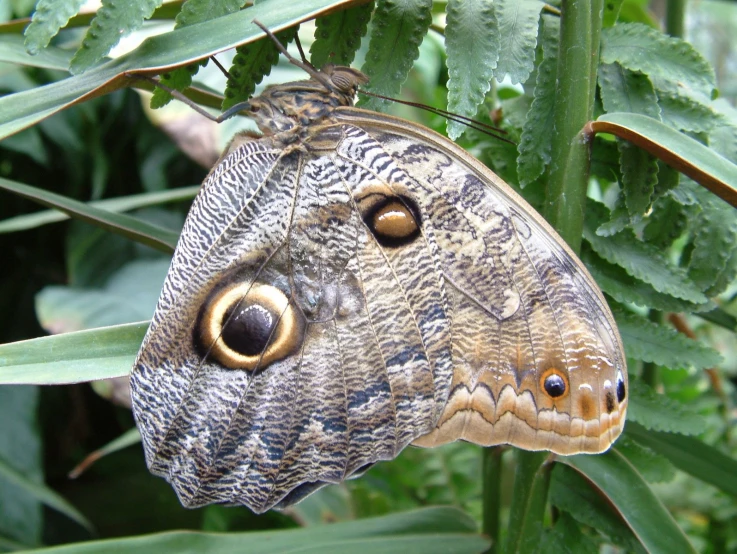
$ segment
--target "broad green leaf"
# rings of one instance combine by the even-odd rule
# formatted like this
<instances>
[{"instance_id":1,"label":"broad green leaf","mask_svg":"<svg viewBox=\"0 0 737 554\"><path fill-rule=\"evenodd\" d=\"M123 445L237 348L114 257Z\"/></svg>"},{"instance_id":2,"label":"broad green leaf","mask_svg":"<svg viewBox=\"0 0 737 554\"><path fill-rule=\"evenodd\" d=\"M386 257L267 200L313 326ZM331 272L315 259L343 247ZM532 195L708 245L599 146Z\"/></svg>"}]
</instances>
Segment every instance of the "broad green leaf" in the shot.
<instances>
[{"instance_id":1,"label":"broad green leaf","mask_svg":"<svg viewBox=\"0 0 737 554\"><path fill-rule=\"evenodd\" d=\"M318 18L315 22L315 39L310 48L311 62L316 68L321 68L328 63L347 66L351 64L361 43L361 39L365 36L374 6L374 1L367 3Z\"/></svg>"},{"instance_id":2,"label":"broad green leaf","mask_svg":"<svg viewBox=\"0 0 737 554\"><path fill-rule=\"evenodd\" d=\"M658 104L658 97L649 78L643 74L628 70L617 63L600 64L598 79L602 103L606 112L629 112L642 114L660 120L660 108Z\"/></svg>"},{"instance_id":3,"label":"broad green leaf","mask_svg":"<svg viewBox=\"0 0 737 554\"><path fill-rule=\"evenodd\" d=\"M142 70L153 69L164 71L213 55L263 36L263 31L251 22L255 17L268 28L277 31L320 14L329 8L335 8L349 3L353 0L272 0L266 5L261 4L217 19L148 38L137 48L124 56L104 63L79 75L64 80L23 92L0 97L0 139L29 126L73 104L128 86L134 82L129 74Z\"/></svg>"},{"instance_id":4,"label":"broad green leaf","mask_svg":"<svg viewBox=\"0 0 737 554\"><path fill-rule=\"evenodd\" d=\"M458 554L483 552L488 546L488 541L476 532L476 524L468 515L454 508L438 507L380 517L292 530L227 533L210 533L179 531L74 544L30 551L37 554L89 554L114 552L118 554L158 554L162 552L240 552L251 554L286 552L323 554L344 553L428 554L453 552Z\"/></svg>"},{"instance_id":5,"label":"broad green leaf","mask_svg":"<svg viewBox=\"0 0 737 554\"><path fill-rule=\"evenodd\" d=\"M42 504L36 493L37 487L41 487L44 479L42 448L42 441L38 418L40 393L38 387L28 386L0 387L0 535L24 543L26 548L39 545L42 539L43 523ZM10 472L10 478L5 474L4 469Z\"/></svg>"},{"instance_id":6,"label":"broad green leaf","mask_svg":"<svg viewBox=\"0 0 737 554\"><path fill-rule=\"evenodd\" d=\"M641 554L645 551L631 530L622 520L619 515L601 494L597 493L583 476L568 465L562 464L556 464L553 470L550 491L550 500L551 504L569 513L578 521L602 532L613 544L624 547L626 551Z\"/></svg>"},{"instance_id":7,"label":"broad green leaf","mask_svg":"<svg viewBox=\"0 0 737 554\"><path fill-rule=\"evenodd\" d=\"M499 55L499 29L495 12L498 5L485 0L449 0L447 7L447 21L445 39L447 52L448 80L448 111L473 119L491 86L491 80ZM452 120L448 120L447 128L449 137L455 141L467 128L467 124ZM534 58L534 41L530 52Z\"/></svg>"},{"instance_id":8,"label":"broad green leaf","mask_svg":"<svg viewBox=\"0 0 737 554\"><path fill-rule=\"evenodd\" d=\"M148 322L142 322L51 336L0 345L0 385L16 384L69 384L125 376L129 373L148 326Z\"/></svg>"},{"instance_id":9,"label":"broad green leaf","mask_svg":"<svg viewBox=\"0 0 737 554\"><path fill-rule=\"evenodd\" d=\"M625 203L630 217L637 217L642 216L650 209L658 179L658 162L652 155L629 142L620 139L618 143L622 178L621 186L625 197Z\"/></svg>"},{"instance_id":10,"label":"broad green leaf","mask_svg":"<svg viewBox=\"0 0 737 554\"><path fill-rule=\"evenodd\" d=\"M515 450L517 461L514 486L515 495L510 508L510 522L503 550L507 554L533 552L539 543L542 530L542 522L546 506L552 466L549 462L550 452L531 452L520 450Z\"/></svg>"},{"instance_id":11,"label":"broad green leaf","mask_svg":"<svg viewBox=\"0 0 737 554\"><path fill-rule=\"evenodd\" d=\"M714 306L712 302L701 304L690 303L656 291L651 285L631 276L621 267L610 263L598 256L588 245L583 245L581 258L602 290L622 304L632 303L642 307L649 307L664 311L686 312L707 310Z\"/></svg>"},{"instance_id":12,"label":"broad green leaf","mask_svg":"<svg viewBox=\"0 0 737 554\"><path fill-rule=\"evenodd\" d=\"M661 118L664 123L677 130L688 131L699 133L709 133L714 127L719 118L719 116L712 107L689 96L665 91L658 91L658 103L660 107Z\"/></svg>"},{"instance_id":13,"label":"broad green leaf","mask_svg":"<svg viewBox=\"0 0 737 554\"><path fill-rule=\"evenodd\" d=\"M25 49L22 37L15 35L0 35L0 61L14 64L24 67L38 67L63 71L67 71L71 58L71 52L59 48L49 47L45 48L36 55L30 55Z\"/></svg>"},{"instance_id":14,"label":"broad green leaf","mask_svg":"<svg viewBox=\"0 0 737 554\"><path fill-rule=\"evenodd\" d=\"M200 189L200 185L146 193L89 202L88 205L105 211L119 213L145 207L191 199L195 196ZM0 233L9 233L34 228L48 224L66 220L71 217L63 212L56 210L45 210L29 214L12 217L0 221Z\"/></svg>"},{"instance_id":15,"label":"broad green leaf","mask_svg":"<svg viewBox=\"0 0 737 554\"><path fill-rule=\"evenodd\" d=\"M590 553L599 551L599 545L588 535L583 533L580 527L574 519L567 513L563 511L557 519L552 529L545 529L543 536L538 549L534 552L541 554L558 554L562 552L574 553L579 554Z\"/></svg>"},{"instance_id":16,"label":"broad green leaf","mask_svg":"<svg viewBox=\"0 0 737 554\"><path fill-rule=\"evenodd\" d=\"M73 74L80 74L102 60L119 41L124 36L141 27L144 21L152 16L154 10L160 6L163 0L136 0L132 2L121 2L117 0L102 0L102 6L97 12L85 36L79 49L75 54L71 62L70 69Z\"/></svg>"},{"instance_id":17,"label":"broad green leaf","mask_svg":"<svg viewBox=\"0 0 737 554\"><path fill-rule=\"evenodd\" d=\"M419 47L432 21L431 10L433 0L378 0L372 23L371 37L365 62L361 69L371 80L363 89L386 96L395 96L399 93L401 85L406 79L412 65L419 55ZM371 110L383 111L386 101L375 98L364 97L359 101L358 106Z\"/></svg>"},{"instance_id":18,"label":"broad green leaf","mask_svg":"<svg viewBox=\"0 0 737 554\"><path fill-rule=\"evenodd\" d=\"M541 176L550 162L552 145L549 139L549 132L552 126L556 79L558 46L559 28L559 19L549 16L540 17L542 27L538 52L542 59L538 68L532 103L527 114L518 146L519 156L517 162L517 168L520 186L523 187Z\"/></svg>"},{"instance_id":19,"label":"broad green leaf","mask_svg":"<svg viewBox=\"0 0 737 554\"><path fill-rule=\"evenodd\" d=\"M695 553L694 549L667 509L654 494L634 467L614 446L609 452L599 456L579 455L559 458L560 461L569 465L581 473L601 490L632 530L646 550L651 553L671 554L676 552L680 554Z\"/></svg>"},{"instance_id":20,"label":"broad green leaf","mask_svg":"<svg viewBox=\"0 0 737 554\"><path fill-rule=\"evenodd\" d=\"M31 23L24 32L26 49L32 55L36 55L49 44L50 40L64 27L72 16L76 15L85 0L40 0L37 4Z\"/></svg>"},{"instance_id":21,"label":"broad green leaf","mask_svg":"<svg viewBox=\"0 0 737 554\"><path fill-rule=\"evenodd\" d=\"M584 237L600 256L611 263L621 266L629 275L650 284L656 291L698 304L706 303L707 299L690 279L684 270L671 264L662 251L653 246L638 240L629 229L608 237L600 237L596 231L599 223L607 220L606 207L590 199L587 205L587 215L584 226Z\"/></svg>"},{"instance_id":22,"label":"broad green leaf","mask_svg":"<svg viewBox=\"0 0 737 554\"><path fill-rule=\"evenodd\" d=\"M0 459L0 478L8 481L21 488L28 494L32 495L39 501L65 515L85 528L92 533L92 525L80 512L54 491L43 484L38 483L31 480L21 473L10 466L4 461Z\"/></svg>"},{"instance_id":23,"label":"broad green leaf","mask_svg":"<svg viewBox=\"0 0 737 554\"><path fill-rule=\"evenodd\" d=\"M262 81L263 77L269 75L273 66L278 63L280 53L274 42L268 36L244 46L238 46L231 66L228 72L229 76L227 81L222 108L226 110L249 99L255 90L256 85ZM285 47L293 40L299 28L296 26L274 34L281 44Z\"/></svg>"},{"instance_id":24,"label":"broad green leaf","mask_svg":"<svg viewBox=\"0 0 737 554\"><path fill-rule=\"evenodd\" d=\"M57 194L20 183L0 178L0 189L16 194L45 206L58 209L77 219L81 220L114 233L119 234L167 253L173 252L179 234L145 222L127 215L104 211L89 204L85 204Z\"/></svg>"},{"instance_id":25,"label":"broad green leaf","mask_svg":"<svg viewBox=\"0 0 737 554\"><path fill-rule=\"evenodd\" d=\"M676 474L676 469L668 459L625 435L617 439L617 450L625 456L635 467L640 474L650 483L662 483L672 481Z\"/></svg>"},{"instance_id":26,"label":"broad green leaf","mask_svg":"<svg viewBox=\"0 0 737 554\"><path fill-rule=\"evenodd\" d=\"M628 419L637 422L649 429L689 435L697 434L703 431L705 427L705 423L702 417L685 405L665 395L658 394L641 381L633 380L630 384L630 400L628 410Z\"/></svg>"},{"instance_id":27,"label":"broad green leaf","mask_svg":"<svg viewBox=\"0 0 737 554\"><path fill-rule=\"evenodd\" d=\"M617 324L624 342L627 357L654 363L670 368L686 368L690 366L700 369L713 367L719 365L723 361L719 353L695 340L691 339L671 328L656 324L639 315L619 309L613 310Z\"/></svg>"},{"instance_id":28,"label":"broad green leaf","mask_svg":"<svg viewBox=\"0 0 737 554\"><path fill-rule=\"evenodd\" d=\"M689 277L710 296L717 296L732 282L737 274L737 267L734 262L734 258L737 253L737 211L725 202L703 190L695 190L701 209L691 222L691 228L693 247L688 265Z\"/></svg>"},{"instance_id":29,"label":"broad green leaf","mask_svg":"<svg viewBox=\"0 0 737 554\"><path fill-rule=\"evenodd\" d=\"M681 39L671 37L657 30L642 24L632 23L623 23L602 30L601 61L608 64L617 62L625 68L658 78L669 84L670 90L675 91L680 87L693 90L707 98L711 97L716 87L714 72L708 62L688 43Z\"/></svg>"},{"instance_id":30,"label":"broad green leaf","mask_svg":"<svg viewBox=\"0 0 737 554\"><path fill-rule=\"evenodd\" d=\"M686 229L689 214L680 203L674 200L672 196L668 195L658 199L653 206L653 210L645 219L646 226L643 231L643 240L657 247L668 248L679 237L683 234ZM662 181L663 171L671 168L663 164L659 170L659 182Z\"/></svg>"},{"instance_id":31,"label":"broad green leaf","mask_svg":"<svg viewBox=\"0 0 737 554\"><path fill-rule=\"evenodd\" d=\"M513 83L525 83L534 67L540 12L545 4L539 0L494 0L494 7L500 35L499 39L501 48L495 73L495 77L501 82L507 74Z\"/></svg>"},{"instance_id":32,"label":"broad green leaf","mask_svg":"<svg viewBox=\"0 0 737 554\"><path fill-rule=\"evenodd\" d=\"M592 128L595 133L604 132L611 133L634 143L693 179L734 206L737 206L737 189L733 183L737 183L737 167L711 149L688 136L673 129L651 118L636 114L610 113L602 116L592 123Z\"/></svg>"},{"instance_id":33,"label":"broad green leaf","mask_svg":"<svg viewBox=\"0 0 737 554\"><path fill-rule=\"evenodd\" d=\"M678 468L701 480L714 486L728 494L737 497L737 460L726 455L715 448L696 438L677 434L648 430L635 422L629 422L626 427L625 434L656 452L665 456Z\"/></svg>"}]
</instances>

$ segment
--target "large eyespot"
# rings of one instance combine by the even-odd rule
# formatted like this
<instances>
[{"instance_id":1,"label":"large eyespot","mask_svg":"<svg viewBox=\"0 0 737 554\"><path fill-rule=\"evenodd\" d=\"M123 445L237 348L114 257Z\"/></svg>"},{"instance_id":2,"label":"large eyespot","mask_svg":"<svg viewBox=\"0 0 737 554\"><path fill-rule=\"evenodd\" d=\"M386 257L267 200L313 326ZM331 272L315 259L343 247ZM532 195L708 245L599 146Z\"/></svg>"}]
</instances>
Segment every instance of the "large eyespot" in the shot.
<instances>
[{"instance_id":1,"label":"large eyespot","mask_svg":"<svg viewBox=\"0 0 737 554\"><path fill-rule=\"evenodd\" d=\"M617 393L617 400L621 403L623 402L626 396L626 391L624 379L622 372L618 370L617 377L616 391Z\"/></svg>"},{"instance_id":2,"label":"large eyespot","mask_svg":"<svg viewBox=\"0 0 737 554\"><path fill-rule=\"evenodd\" d=\"M557 399L563 397L568 391L568 380L566 375L556 368L552 367L543 372L540 378L540 387L550 398Z\"/></svg>"},{"instance_id":3,"label":"large eyespot","mask_svg":"<svg viewBox=\"0 0 737 554\"><path fill-rule=\"evenodd\" d=\"M359 204L363 214L363 220L380 245L387 247L396 247L411 243L420 235L420 229L421 221L418 208L414 201L405 196L387 196L379 194L373 194L361 200Z\"/></svg>"},{"instance_id":4,"label":"large eyespot","mask_svg":"<svg viewBox=\"0 0 737 554\"><path fill-rule=\"evenodd\" d=\"M290 302L288 297L279 289L270 285L246 282L239 282L215 291L206 301L199 313L194 331L194 342L201 356L212 358L226 368L252 370L261 369L294 353L302 343L304 332L304 321L300 312Z\"/></svg>"}]
</instances>

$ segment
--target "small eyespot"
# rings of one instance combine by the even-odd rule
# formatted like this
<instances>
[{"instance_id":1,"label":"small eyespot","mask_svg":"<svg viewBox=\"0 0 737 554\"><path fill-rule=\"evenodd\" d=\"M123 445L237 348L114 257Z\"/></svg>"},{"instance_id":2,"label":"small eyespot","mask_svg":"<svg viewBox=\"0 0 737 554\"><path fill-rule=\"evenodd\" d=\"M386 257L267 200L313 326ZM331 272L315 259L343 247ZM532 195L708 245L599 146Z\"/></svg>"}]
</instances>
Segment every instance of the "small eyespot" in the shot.
<instances>
[{"instance_id":1,"label":"small eyespot","mask_svg":"<svg viewBox=\"0 0 737 554\"><path fill-rule=\"evenodd\" d=\"M623 402L626 396L626 391L624 379L623 375L621 371L617 372L617 382L616 386L617 398L620 404Z\"/></svg>"},{"instance_id":2,"label":"small eyespot","mask_svg":"<svg viewBox=\"0 0 737 554\"><path fill-rule=\"evenodd\" d=\"M219 288L209 296L200 310L193 333L194 343L200 355L214 360L228 369L260 370L294 353L303 342L304 322L301 313L281 290L271 285L247 282L237 282L228 286Z\"/></svg>"},{"instance_id":3,"label":"small eyespot","mask_svg":"<svg viewBox=\"0 0 737 554\"><path fill-rule=\"evenodd\" d=\"M561 371L556 368L550 368L544 371L540 379L541 388L544 390L547 395L554 399L562 398L568 391L568 382L566 377Z\"/></svg>"},{"instance_id":4,"label":"small eyespot","mask_svg":"<svg viewBox=\"0 0 737 554\"><path fill-rule=\"evenodd\" d=\"M370 199L368 198L361 202L362 207L369 205L362 214L365 223L379 244L386 247L396 247L411 243L420 235L420 219L417 205L410 199L404 196L393 196L373 195Z\"/></svg>"},{"instance_id":5,"label":"small eyespot","mask_svg":"<svg viewBox=\"0 0 737 554\"><path fill-rule=\"evenodd\" d=\"M605 395L606 409L607 413L612 413L615 407L615 403L614 396L609 390Z\"/></svg>"}]
</instances>

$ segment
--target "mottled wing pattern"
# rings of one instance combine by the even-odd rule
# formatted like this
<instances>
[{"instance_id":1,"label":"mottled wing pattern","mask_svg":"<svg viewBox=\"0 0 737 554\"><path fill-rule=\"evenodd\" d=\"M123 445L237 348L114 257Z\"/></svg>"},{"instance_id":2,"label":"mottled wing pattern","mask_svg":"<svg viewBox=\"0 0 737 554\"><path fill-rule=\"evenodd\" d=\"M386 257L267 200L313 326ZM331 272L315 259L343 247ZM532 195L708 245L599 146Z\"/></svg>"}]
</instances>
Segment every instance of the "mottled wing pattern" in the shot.
<instances>
[{"instance_id":1,"label":"mottled wing pattern","mask_svg":"<svg viewBox=\"0 0 737 554\"><path fill-rule=\"evenodd\" d=\"M445 404L452 376L448 302L440 279L435 244L424 238L401 250L388 251L376 242L363 221L355 199L357 189L367 181L363 166L330 154L277 145L267 138L247 141L227 156L207 179L188 216L157 310L131 376L133 403L150 469L172 483L184 505L192 507L217 502L246 505L256 512L292 503L324 484L339 482L379 460L391 459L410 442L432 430ZM224 333L247 296L260 289L289 303L279 308L281 321L293 312L291 332L299 338L284 356L268 363L260 359L252 369L232 369L216 357L215 340L203 342L201 330L211 325L206 307L230 290L243 291L233 309L220 316ZM277 342L278 325L268 340Z\"/></svg>"},{"instance_id":2,"label":"mottled wing pattern","mask_svg":"<svg viewBox=\"0 0 737 554\"><path fill-rule=\"evenodd\" d=\"M377 157L394 162L375 163L372 170L419 203L424 218L422 228L427 241L436 245L444 283L451 305L454 374L449 400L435 430L414 443L421 446L434 446L462 438L482 445L509 444L532 450L550 450L562 454L604 452L622 431L626 410L626 366L621 343L613 318L593 279L557 236L507 185L454 145L419 126L355 109L338 110L338 119L353 123L345 128L346 139L339 148L339 154L360 164Z\"/></svg>"}]
</instances>

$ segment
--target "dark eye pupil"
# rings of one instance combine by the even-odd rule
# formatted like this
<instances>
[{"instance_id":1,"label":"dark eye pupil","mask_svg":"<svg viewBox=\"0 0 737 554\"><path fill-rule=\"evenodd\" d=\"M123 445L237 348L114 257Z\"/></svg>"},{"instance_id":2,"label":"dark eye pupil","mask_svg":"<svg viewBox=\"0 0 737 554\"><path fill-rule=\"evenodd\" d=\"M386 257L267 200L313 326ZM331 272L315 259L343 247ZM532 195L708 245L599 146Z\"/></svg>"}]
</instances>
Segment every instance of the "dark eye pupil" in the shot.
<instances>
[{"instance_id":1,"label":"dark eye pupil","mask_svg":"<svg viewBox=\"0 0 737 554\"><path fill-rule=\"evenodd\" d=\"M565 392L566 387L565 382L562 377L556 374L552 374L545 378L544 385L545 390L550 397L556 398L562 396Z\"/></svg>"},{"instance_id":2,"label":"dark eye pupil","mask_svg":"<svg viewBox=\"0 0 737 554\"><path fill-rule=\"evenodd\" d=\"M626 394L624 380L620 377L618 377L617 384L617 397L619 402L621 403L625 398Z\"/></svg>"},{"instance_id":3,"label":"dark eye pupil","mask_svg":"<svg viewBox=\"0 0 737 554\"><path fill-rule=\"evenodd\" d=\"M229 310L226 314L223 322L222 339L230 348L244 355L253 356L260 354L266 349L275 323L273 315L264 307L257 305L240 308L234 313Z\"/></svg>"}]
</instances>

